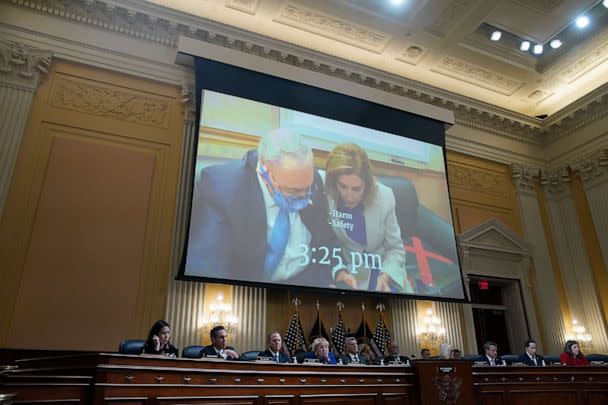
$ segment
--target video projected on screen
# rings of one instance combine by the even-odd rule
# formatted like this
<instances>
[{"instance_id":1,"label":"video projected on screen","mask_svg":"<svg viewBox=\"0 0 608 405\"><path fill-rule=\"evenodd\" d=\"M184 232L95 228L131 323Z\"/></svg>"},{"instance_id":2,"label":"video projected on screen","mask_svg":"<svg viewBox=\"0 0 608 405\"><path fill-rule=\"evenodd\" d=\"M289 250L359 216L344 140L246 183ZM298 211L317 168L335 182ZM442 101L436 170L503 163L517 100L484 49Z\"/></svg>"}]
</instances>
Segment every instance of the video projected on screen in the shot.
<instances>
[{"instance_id":1,"label":"video projected on screen","mask_svg":"<svg viewBox=\"0 0 608 405\"><path fill-rule=\"evenodd\" d=\"M443 151L440 146L301 112L203 89L193 187L191 216L183 276L230 281L367 291L460 299L464 297L451 216Z\"/></svg>"}]
</instances>

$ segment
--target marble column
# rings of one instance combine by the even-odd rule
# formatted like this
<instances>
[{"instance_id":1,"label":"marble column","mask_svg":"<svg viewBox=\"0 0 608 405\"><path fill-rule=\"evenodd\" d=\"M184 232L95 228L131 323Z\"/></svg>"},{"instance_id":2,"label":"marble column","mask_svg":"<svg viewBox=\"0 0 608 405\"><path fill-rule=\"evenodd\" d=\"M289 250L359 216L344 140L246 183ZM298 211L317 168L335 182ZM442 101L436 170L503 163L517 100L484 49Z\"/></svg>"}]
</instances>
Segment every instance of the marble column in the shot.
<instances>
[{"instance_id":1,"label":"marble column","mask_svg":"<svg viewBox=\"0 0 608 405\"><path fill-rule=\"evenodd\" d=\"M36 49L23 44L0 39L0 175L0 217L1 217L9 189L16 161L24 133L34 95L41 81L42 76L46 73L51 63L52 51Z\"/></svg>"},{"instance_id":2,"label":"marble column","mask_svg":"<svg viewBox=\"0 0 608 405\"><path fill-rule=\"evenodd\" d=\"M596 285L588 259L587 252L576 210L575 204L570 192L569 183L570 179L566 167L557 171L541 173L540 178L547 196L547 205L561 273L572 317L579 321L593 337L593 351L601 353L608 352L608 339L606 326L602 311L597 289L604 287Z\"/></svg>"},{"instance_id":3,"label":"marble column","mask_svg":"<svg viewBox=\"0 0 608 405\"><path fill-rule=\"evenodd\" d=\"M538 178L539 170L519 165L512 165L513 180L517 191L517 196L526 240L534 246L532 256L535 272L535 280L531 280L536 286L537 301L541 315L539 322L544 332L544 341L539 349L546 353L558 353L562 351L564 339L566 334L565 325L560 308L560 304L557 286L554 275L536 194L534 190L534 181ZM538 340L541 337L535 336Z\"/></svg>"},{"instance_id":4,"label":"marble column","mask_svg":"<svg viewBox=\"0 0 608 405\"><path fill-rule=\"evenodd\" d=\"M608 158L603 151L578 160L570 165L575 174L581 178L591 213L598 240L606 268L608 269L608 232L604 231L608 229L608 211L606 207L608 204Z\"/></svg>"}]
</instances>

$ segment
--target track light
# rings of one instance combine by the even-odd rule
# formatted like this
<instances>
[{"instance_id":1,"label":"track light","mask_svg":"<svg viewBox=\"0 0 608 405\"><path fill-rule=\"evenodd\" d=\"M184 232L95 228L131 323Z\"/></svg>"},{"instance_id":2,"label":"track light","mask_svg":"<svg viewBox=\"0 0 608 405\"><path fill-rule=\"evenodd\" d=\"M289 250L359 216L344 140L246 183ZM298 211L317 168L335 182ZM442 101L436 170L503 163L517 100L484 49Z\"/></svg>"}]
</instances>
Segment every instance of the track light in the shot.
<instances>
[{"instance_id":1,"label":"track light","mask_svg":"<svg viewBox=\"0 0 608 405\"><path fill-rule=\"evenodd\" d=\"M496 30L492 32L490 38L493 41L499 41L501 37L502 34L501 31Z\"/></svg>"},{"instance_id":2,"label":"track light","mask_svg":"<svg viewBox=\"0 0 608 405\"><path fill-rule=\"evenodd\" d=\"M520 50L523 51L527 51L529 50L531 45L530 41L522 41L520 45Z\"/></svg>"},{"instance_id":3,"label":"track light","mask_svg":"<svg viewBox=\"0 0 608 405\"><path fill-rule=\"evenodd\" d=\"M555 49L559 48L562 44L561 40L557 39L553 39L550 43L551 48Z\"/></svg>"},{"instance_id":4,"label":"track light","mask_svg":"<svg viewBox=\"0 0 608 405\"><path fill-rule=\"evenodd\" d=\"M576 19L575 23L577 27L582 29L583 28L587 27L589 24L589 18L586 16L581 16Z\"/></svg>"},{"instance_id":5,"label":"track light","mask_svg":"<svg viewBox=\"0 0 608 405\"><path fill-rule=\"evenodd\" d=\"M533 53L537 55L544 53L543 52L543 45L537 44L535 46L534 44Z\"/></svg>"}]
</instances>

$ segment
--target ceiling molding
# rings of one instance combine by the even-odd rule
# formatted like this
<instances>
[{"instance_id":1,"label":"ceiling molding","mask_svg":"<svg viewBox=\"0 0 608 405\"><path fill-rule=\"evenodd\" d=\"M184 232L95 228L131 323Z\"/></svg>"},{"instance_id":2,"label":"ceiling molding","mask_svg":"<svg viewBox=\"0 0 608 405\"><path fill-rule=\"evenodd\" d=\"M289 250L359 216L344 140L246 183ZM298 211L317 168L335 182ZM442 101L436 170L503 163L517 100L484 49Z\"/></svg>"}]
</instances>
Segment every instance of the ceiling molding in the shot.
<instances>
[{"instance_id":1,"label":"ceiling molding","mask_svg":"<svg viewBox=\"0 0 608 405\"><path fill-rule=\"evenodd\" d=\"M426 31L440 38L445 38L448 33L453 30L459 21L471 12L472 8L475 7L480 0L452 0L450 3L433 22L433 23L425 27Z\"/></svg>"},{"instance_id":2,"label":"ceiling molding","mask_svg":"<svg viewBox=\"0 0 608 405\"><path fill-rule=\"evenodd\" d=\"M256 14L258 7L260 3L260 0L226 0L226 7L245 12L254 15Z\"/></svg>"},{"instance_id":3,"label":"ceiling molding","mask_svg":"<svg viewBox=\"0 0 608 405\"><path fill-rule=\"evenodd\" d=\"M540 13L546 15L551 13L558 7L563 3L563 0L513 0L517 3L529 9Z\"/></svg>"},{"instance_id":4,"label":"ceiling molding","mask_svg":"<svg viewBox=\"0 0 608 405\"><path fill-rule=\"evenodd\" d=\"M348 44L363 49L380 54L391 39L390 35L372 29L363 25L356 25L346 20L309 7L305 7L292 3L286 2L279 7L273 21L287 25Z\"/></svg>"},{"instance_id":5,"label":"ceiling molding","mask_svg":"<svg viewBox=\"0 0 608 405\"><path fill-rule=\"evenodd\" d=\"M545 121L511 111L393 74L319 52L293 45L244 30L164 7L132 0L101 0L84 2L75 0L56 0L50 3L43 0L8 0L11 4L38 12L70 20L139 39L176 47L180 35L311 70L326 74L336 78L362 84L404 97L436 105L453 111L457 123L528 144L547 144L571 133L608 113L608 84L603 86L553 115L550 120ZM508 84L509 79L496 77L496 81L506 90L518 87L518 83ZM459 7L476 1L455 0ZM482 72L472 74L479 77Z\"/></svg>"}]
</instances>

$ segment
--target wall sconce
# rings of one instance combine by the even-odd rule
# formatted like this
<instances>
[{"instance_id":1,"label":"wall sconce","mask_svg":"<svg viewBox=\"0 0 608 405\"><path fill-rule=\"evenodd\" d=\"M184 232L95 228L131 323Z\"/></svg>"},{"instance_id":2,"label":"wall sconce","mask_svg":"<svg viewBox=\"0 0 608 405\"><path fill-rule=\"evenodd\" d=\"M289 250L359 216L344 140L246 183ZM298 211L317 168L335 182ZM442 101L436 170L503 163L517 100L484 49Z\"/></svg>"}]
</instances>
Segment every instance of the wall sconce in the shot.
<instances>
[{"instance_id":1,"label":"wall sconce","mask_svg":"<svg viewBox=\"0 0 608 405\"><path fill-rule=\"evenodd\" d=\"M204 329L208 332L216 326L222 325L229 334L235 334L238 326L238 317L231 315L232 305L223 301L224 297L222 293L219 292L215 302L209 305L210 314L209 317L203 320Z\"/></svg>"},{"instance_id":2,"label":"wall sconce","mask_svg":"<svg viewBox=\"0 0 608 405\"><path fill-rule=\"evenodd\" d=\"M579 346L582 350L583 348L588 349L592 347L592 335L586 332L585 326L580 325L576 319L573 319L572 322L574 335L567 340L576 340L579 344Z\"/></svg>"},{"instance_id":3,"label":"wall sconce","mask_svg":"<svg viewBox=\"0 0 608 405\"><path fill-rule=\"evenodd\" d=\"M421 346L432 350L434 349L438 350L444 339L446 331L444 327L441 326L441 321L437 316L433 314L433 310L427 307L425 316L423 319L423 325L417 332L417 336Z\"/></svg>"}]
</instances>

